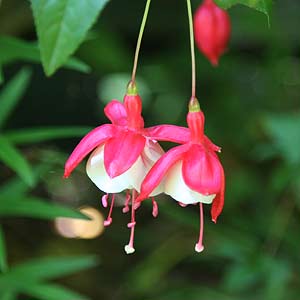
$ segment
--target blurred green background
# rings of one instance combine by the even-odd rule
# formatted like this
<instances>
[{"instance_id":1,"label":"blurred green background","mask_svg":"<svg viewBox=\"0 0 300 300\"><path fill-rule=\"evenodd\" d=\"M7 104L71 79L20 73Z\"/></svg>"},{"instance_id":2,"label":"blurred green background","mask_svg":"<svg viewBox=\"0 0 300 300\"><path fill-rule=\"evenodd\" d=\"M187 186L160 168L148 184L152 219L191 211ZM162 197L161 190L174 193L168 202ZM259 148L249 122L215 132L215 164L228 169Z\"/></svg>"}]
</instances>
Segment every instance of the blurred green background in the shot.
<instances>
[{"instance_id":1,"label":"blurred green background","mask_svg":"<svg viewBox=\"0 0 300 300\"><path fill-rule=\"evenodd\" d=\"M232 22L232 35L228 52L222 57L218 69L214 67L197 51L197 78L198 98L206 115L206 133L223 150L220 157L225 169L227 184L224 210L216 226L210 221L209 206L205 207L205 251L200 254L193 252L198 233L198 210L194 207L182 208L169 197L157 196L160 212L158 219L152 219L150 206L145 204L138 212L134 255L127 256L122 249L129 239L128 216L122 213L121 207L114 209L113 224L94 239L69 239L60 235L53 219L56 215L71 216L72 212L55 210L53 204L73 207L90 206L96 208L104 218L108 211L101 207L101 192L87 179L83 162L69 180L62 180L64 161L79 140L89 129L107 121L103 114L104 105L113 98L122 99L130 74L137 35L145 1L134 0L128 1L114 0L108 4L86 40L75 55L92 67L89 74L63 68L50 78L45 77L41 65L20 60L7 63L3 69L4 81L2 93L9 81L13 88L5 94L20 100L0 130L0 148L5 151L1 136L7 137L29 163L34 175L28 185L4 164L0 164L0 209L16 211L0 214L3 235L0 228L0 253L4 239L9 265L13 269L27 261L28 265L5 277L6 263L0 260L3 273L0 277L0 298L4 300L19 299L82 299L77 295L59 293L64 289L71 289L91 299L137 300L234 300L238 299L297 300L300 294L300 217L300 101L300 2L296 0L277 0L274 5L269 29L265 15L243 6L235 6L229 10ZM186 6L185 1L153 1L143 42L137 81L144 101L143 114L147 126L165 123L185 125L186 106L190 95L190 55ZM3 1L0 11L0 34L13 36L29 41L37 40L28 1ZM27 128L48 128L35 135L36 131L23 132ZM33 203L37 198L45 200L41 209ZM26 166L18 173L26 179ZM201 2L194 0L194 10ZM40 216L46 209L49 215ZM33 259L40 259L35 265Z\"/></svg>"}]
</instances>

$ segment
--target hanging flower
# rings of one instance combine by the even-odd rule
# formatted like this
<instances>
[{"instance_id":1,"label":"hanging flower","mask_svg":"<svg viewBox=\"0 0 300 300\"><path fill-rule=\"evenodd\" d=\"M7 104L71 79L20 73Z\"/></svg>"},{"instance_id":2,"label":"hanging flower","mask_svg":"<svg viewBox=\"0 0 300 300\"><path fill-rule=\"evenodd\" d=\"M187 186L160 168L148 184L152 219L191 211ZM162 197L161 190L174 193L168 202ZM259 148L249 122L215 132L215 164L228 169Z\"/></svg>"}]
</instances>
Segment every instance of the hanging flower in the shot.
<instances>
[{"instance_id":1,"label":"hanging flower","mask_svg":"<svg viewBox=\"0 0 300 300\"><path fill-rule=\"evenodd\" d=\"M111 193L111 202L108 216L104 223L105 226L109 226L112 222L112 212L115 198L114 194L127 190L132 190L132 196L127 192L125 203L124 212L128 212L130 201L132 206L131 216L131 220L128 226L131 230L131 236L129 244L125 246L126 253L134 253L133 243L135 222L134 206L135 200L140 190L141 183L144 178L150 169L161 156L164 152L156 140L166 140L178 143L186 142L189 138L189 134L188 129L171 125L161 125L148 128L144 128L144 121L141 115L142 109L142 102L134 83L130 83L123 104L116 100L112 100L104 109L105 114L112 123L99 126L86 135L76 147L66 162L64 176L66 179L82 160L92 151L86 166L86 170L89 177L99 189L106 193L102 198L102 203L104 207L108 207L108 200ZM153 196L163 192L162 186L159 185L148 195ZM157 203L152 198L153 206L153 215L157 217L158 211Z\"/></svg>"},{"instance_id":2,"label":"hanging flower","mask_svg":"<svg viewBox=\"0 0 300 300\"><path fill-rule=\"evenodd\" d=\"M189 141L182 145L173 148L163 155L155 164L149 172L142 183L140 195L136 200L137 203L147 198L164 179L164 192L176 200L182 206L199 203L200 209L200 228L199 239L195 247L196 252L201 252L204 248L202 243L203 233L203 203L212 204L211 213L212 219L215 223L222 210L224 202L225 178L223 168L215 152L220 152L220 148L212 143L204 134L204 115L201 111L197 100L193 99L190 103L187 118L187 122L191 133Z\"/></svg>"},{"instance_id":3,"label":"hanging flower","mask_svg":"<svg viewBox=\"0 0 300 300\"><path fill-rule=\"evenodd\" d=\"M194 23L195 37L196 43L199 49L210 61L215 67L218 63L219 57L225 52L229 40L231 28L230 22L230 18L227 12L223 10L216 5L213 0L204 0L197 10L194 16Z\"/></svg>"}]
</instances>

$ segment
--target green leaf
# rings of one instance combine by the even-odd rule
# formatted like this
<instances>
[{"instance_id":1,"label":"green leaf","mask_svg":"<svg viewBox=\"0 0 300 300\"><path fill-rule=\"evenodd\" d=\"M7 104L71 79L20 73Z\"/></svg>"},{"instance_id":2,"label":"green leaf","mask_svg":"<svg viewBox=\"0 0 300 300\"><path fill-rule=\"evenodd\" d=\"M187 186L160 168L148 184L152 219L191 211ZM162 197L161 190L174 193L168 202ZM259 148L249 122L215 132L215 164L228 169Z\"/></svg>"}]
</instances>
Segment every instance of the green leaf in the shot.
<instances>
[{"instance_id":1,"label":"green leaf","mask_svg":"<svg viewBox=\"0 0 300 300\"><path fill-rule=\"evenodd\" d=\"M95 256L81 256L77 257L58 257L37 259L28 261L20 265L16 266L5 276L15 280L21 280L21 278L25 278L29 281L39 281L44 280L53 279L71 274L97 265L98 262Z\"/></svg>"},{"instance_id":2,"label":"green leaf","mask_svg":"<svg viewBox=\"0 0 300 300\"><path fill-rule=\"evenodd\" d=\"M6 251L5 240L3 231L0 225L0 271L2 272L6 272L8 268L7 264Z\"/></svg>"},{"instance_id":3,"label":"green leaf","mask_svg":"<svg viewBox=\"0 0 300 300\"><path fill-rule=\"evenodd\" d=\"M41 63L40 52L36 43L34 42L29 42L18 39L13 37L7 36L0 36L0 76L1 74L1 66L7 64L14 62L19 60L24 61L39 63ZM70 57L64 65L65 67L86 73L90 71L90 67L88 65L74 57Z\"/></svg>"},{"instance_id":4,"label":"green leaf","mask_svg":"<svg viewBox=\"0 0 300 300\"><path fill-rule=\"evenodd\" d=\"M93 128L88 127L74 126L69 127L56 127L40 128L36 128L20 129L8 132L5 133L5 137L11 142L15 144L23 144L43 142L55 139L67 138L80 137L84 135Z\"/></svg>"},{"instance_id":5,"label":"green leaf","mask_svg":"<svg viewBox=\"0 0 300 300\"><path fill-rule=\"evenodd\" d=\"M0 216L20 216L37 218L44 219L53 219L57 217L64 217L82 219L89 220L89 218L81 213L66 207L56 204L47 202L43 199L32 197L15 197L11 198L0 195Z\"/></svg>"},{"instance_id":6,"label":"green leaf","mask_svg":"<svg viewBox=\"0 0 300 300\"><path fill-rule=\"evenodd\" d=\"M270 15L273 3L273 0L215 0L216 4L222 8L227 9L237 4L241 4L257 10L264 13L267 17L269 22Z\"/></svg>"},{"instance_id":7,"label":"green leaf","mask_svg":"<svg viewBox=\"0 0 300 300\"><path fill-rule=\"evenodd\" d=\"M0 294L0 299L3 300L15 300L16 298L16 293L14 291L8 290L4 290L6 291L1 291Z\"/></svg>"},{"instance_id":8,"label":"green leaf","mask_svg":"<svg viewBox=\"0 0 300 300\"><path fill-rule=\"evenodd\" d=\"M68 57L75 52L75 51L84 39L88 31L96 20L97 17L108 1L109 0L79 0L75 1L65 0L31 0L32 8L38 35L42 61L45 71L48 76L52 75L61 65L65 63Z\"/></svg>"},{"instance_id":9,"label":"green leaf","mask_svg":"<svg viewBox=\"0 0 300 300\"><path fill-rule=\"evenodd\" d=\"M294 114L287 114L269 115L264 118L263 122L266 132L272 139L275 146L287 163L293 164L300 163L300 141L299 137L300 127L300 113Z\"/></svg>"},{"instance_id":10,"label":"green leaf","mask_svg":"<svg viewBox=\"0 0 300 300\"><path fill-rule=\"evenodd\" d=\"M30 69L24 68L5 86L1 92L0 97L0 127L2 127L8 118L11 113L23 96L27 88L30 81L31 73Z\"/></svg>"},{"instance_id":11,"label":"green leaf","mask_svg":"<svg viewBox=\"0 0 300 300\"><path fill-rule=\"evenodd\" d=\"M59 285L53 284L38 284L36 285L29 285L25 286L22 288L22 292L35 298L46 300L85 300L89 298L74 292Z\"/></svg>"},{"instance_id":12,"label":"green leaf","mask_svg":"<svg viewBox=\"0 0 300 300\"><path fill-rule=\"evenodd\" d=\"M19 151L4 137L0 135L0 160L1 160L18 174L28 185L32 186L34 183L34 176L31 169L30 165L28 163Z\"/></svg>"}]
</instances>

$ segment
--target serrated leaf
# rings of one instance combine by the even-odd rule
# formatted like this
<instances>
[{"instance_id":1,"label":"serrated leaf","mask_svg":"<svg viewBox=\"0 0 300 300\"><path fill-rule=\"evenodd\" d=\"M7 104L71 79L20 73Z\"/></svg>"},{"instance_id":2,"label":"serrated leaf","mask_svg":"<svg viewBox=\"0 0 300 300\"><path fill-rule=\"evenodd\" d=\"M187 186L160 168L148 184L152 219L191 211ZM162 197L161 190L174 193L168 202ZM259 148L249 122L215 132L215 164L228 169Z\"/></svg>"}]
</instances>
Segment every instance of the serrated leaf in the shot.
<instances>
[{"instance_id":1,"label":"serrated leaf","mask_svg":"<svg viewBox=\"0 0 300 300\"><path fill-rule=\"evenodd\" d=\"M11 63L17 61L25 61L37 63L41 63L40 52L37 43L24 41L10 36L0 36L0 76L1 74L1 68L3 65ZM90 67L86 64L75 57L70 57L64 65L64 67L86 73L90 71Z\"/></svg>"},{"instance_id":2,"label":"serrated leaf","mask_svg":"<svg viewBox=\"0 0 300 300\"><path fill-rule=\"evenodd\" d=\"M36 128L20 129L8 132L5 133L5 137L11 142L15 144L23 144L43 142L51 140L65 138L80 137L84 135L93 128L88 127L74 126L68 127L56 127L40 128Z\"/></svg>"},{"instance_id":3,"label":"serrated leaf","mask_svg":"<svg viewBox=\"0 0 300 300\"><path fill-rule=\"evenodd\" d=\"M291 164L295 164L300 163L300 141L299 137L300 127L300 113L292 115L293 114L287 114L269 115L264 118L263 123L266 132L272 139L274 144L281 154L285 161Z\"/></svg>"},{"instance_id":4,"label":"serrated leaf","mask_svg":"<svg viewBox=\"0 0 300 300\"><path fill-rule=\"evenodd\" d=\"M0 161L2 161L9 167L15 171L28 185L32 186L34 183L34 176L33 174L30 166L26 160L20 152L4 137L0 135Z\"/></svg>"},{"instance_id":5,"label":"serrated leaf","mask_svg":"<svg viewBox=\"0 0 300 300\"><path fill-rule=\"evenodd\" d=\"M267 15L268 21L269 24L269 20L273 2L273 0L215 0L216 4L222 8L227 9L235 5L240 4L245 5L249 7L257 10Z\"/></svg>"},{"instance_id":6,"label":"serrated leaf","mask_svg":"<svg viewBox=\"0 0 300 300\"><path fill-rule=\"evenodd\" d=\"M59 285L53 284L38 284L36 285L32 285L24 286L21 291L26 294L38 299L47 300L87 300L88 298L84 296L79 294Z\"/></svg>"},{"instance_id":7,"label":"serrated leaf","mask_svg":"<svg viewBox=\"0 0 300 300\"><path fill-rule=\"evenodd\" d=\"M25 68L20 71L15 76L2 90L0 94L0 127L2 127L10 115L11 113L23 96L27 88L30 81L31 73L30 69Z\"/></svg>"},{"instance_id":8,"label":"serrated leaf","mask_svg":"<svg viewBox=\"0 0 300 300\"><path fill-rule=\"evenodd\" d=\"M0 272L6 272L8 268L7 263L6 250L4 234L2 229L0 225Z\"/></svg>"},{"instance_id":9,"label":"serrated leaf","mask_svg":"<svg viewBox=\"0 0 300 300\"><path fill-rule=\"evenodd\" d=\"M10 279L16 280L20 280L25 277L27 281L35 281L35 282L44 280L53 279L71 274L97 265L98 264L97 260L95 256L82 256L78 257L57 257L36 259L28 261L20 265L15 266L7 275Z\"/></svg>"},{"instance_id":10,"label":"serrated leaf","mask_svg":"<svg viewBox=\"0 0 300 300\"><path fill-rule=\"evenodd\" d=\"M108 1L108 0L38 0L31 0L32 8L35 21L41 54L42 61L45 72L48 76L52 75L61 65L65 63L67 59L78 47L84 39L88 31L96 20L97 17Z\"/></svg>"},{"instance_id":11,"label":"serrated leaf","mask_svg":"<svg viewBox=\"0 0 300 300\"><path fill-rule=\"evenodd\" d=\"M0 195L0 216L17 216L37 218L44 219L53 219L59 217L64 217L82 219L89 220L89 218L81 213L69 208L56 204L47 202L42 199L34 197L15 197L15 196L11 198Z\"/></svg>"}]
</instances>

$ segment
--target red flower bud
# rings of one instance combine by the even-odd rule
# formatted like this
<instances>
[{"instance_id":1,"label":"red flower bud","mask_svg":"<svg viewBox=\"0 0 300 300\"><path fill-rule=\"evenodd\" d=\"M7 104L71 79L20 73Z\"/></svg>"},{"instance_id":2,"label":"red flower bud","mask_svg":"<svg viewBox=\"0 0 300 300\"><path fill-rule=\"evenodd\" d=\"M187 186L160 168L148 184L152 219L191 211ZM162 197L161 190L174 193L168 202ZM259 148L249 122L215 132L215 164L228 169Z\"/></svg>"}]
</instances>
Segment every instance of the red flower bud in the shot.
<instances>
[{"instance_id":1,"label":"red flower bud","mask_svg":"<svg viewBox=\"0 0 300 300\"><path fill-rule=\"evenodd\" d=\"M218 7L212 0L204 0L197 10L194 16L194 25L195 37L196 43L199 49L210 61L212 65L217 66L219 58L224 52L226 50L231 31L230 18L227 12Z\"/></svg>"}]
</instances>

